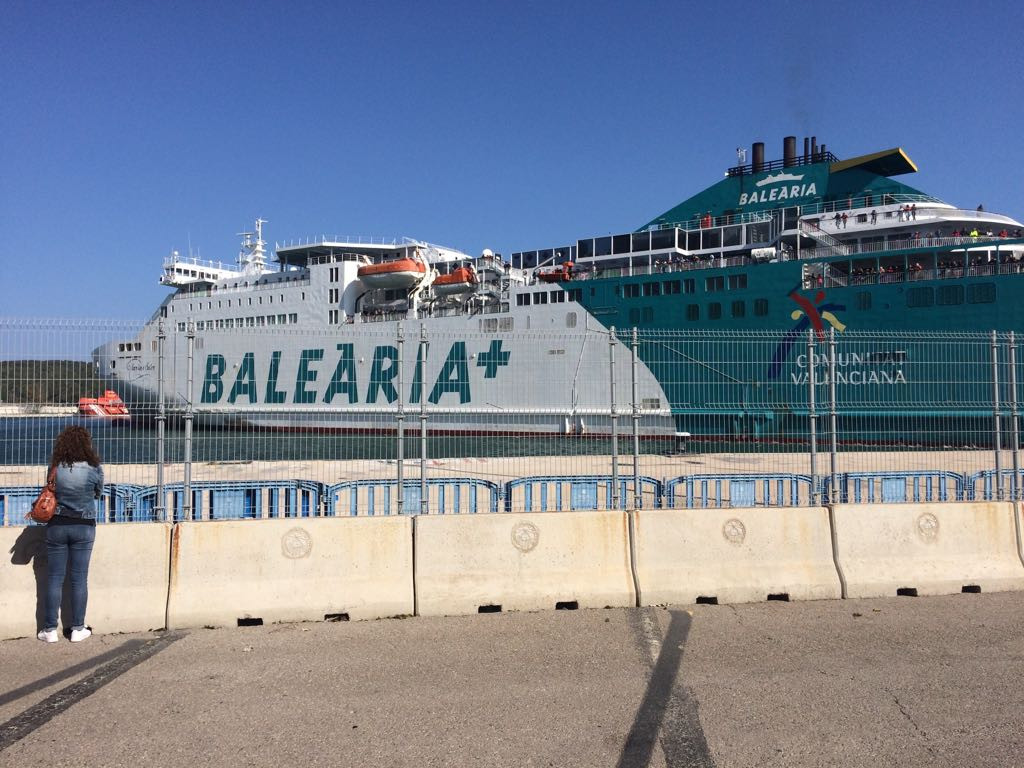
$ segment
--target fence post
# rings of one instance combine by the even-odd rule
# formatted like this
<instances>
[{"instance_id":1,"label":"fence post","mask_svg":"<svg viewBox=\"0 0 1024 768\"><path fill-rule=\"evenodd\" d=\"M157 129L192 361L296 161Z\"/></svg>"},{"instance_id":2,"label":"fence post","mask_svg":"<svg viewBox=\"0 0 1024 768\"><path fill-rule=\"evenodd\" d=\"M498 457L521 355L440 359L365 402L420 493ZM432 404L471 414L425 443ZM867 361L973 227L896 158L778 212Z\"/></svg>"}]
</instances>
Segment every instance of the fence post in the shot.
<instances>
[{"instance_id":1,"label":"fence post","mask_svg":"<svg viewBox=\"0 0 1024 768\"><path fill-rule=\"evenodd\" d=\"M814 507L819 504L820 494L816 469L817 465L816 403L815 386L816 388L814 329L810 328L808 332L807 354L808 378L809 385L808 398L809 431L810 447L811 502Z\"/></svg>"},{"instance_id":2,"label":"fence post","mask_svg":"<svg viewBox=\"0 0 1024 768\"><path fill-rule=\"evenodd\" d=\"M426 327L421 322L420 329L419 353L420 369L420 509L420 514L427 514L428 510L427 482L426 469L427 439L427 418L425 405L426 399L426 372L427 342Z\"/></svg>"},{"instance_id":3,"label":"fence post","mask_svg":"<svg viewBox=\"0 0 1024 768\"><path fill-rule=\"evenodd\" d=\"M159 318L157 340L158 344L157 367L157 414L156 418L157 426L157 496L154 511L154 520L174 522L168 518L165 502L164 479L165 449L165 433L166 415L164 395L164 354L166 334L164 318Z\"/></svg>"},{"instance_id":4,"label":"fence post","mask_svg":"<svg viewBox=\"0 0 1024 768\"><path fill-rule=\"evenodd\" d=\"M830 424L830 480L831 486L830 503L842 503L844 499L837 483L837 447L838 443L837 428L836 355L835 328L829 328L829 392Z\"/></svg>"},{"instance_id":5,"label":"fence post","mask_svg":"<svg viewBox=\"0 0 1024 768\"><path fill-rule=\"evenodd\" d=\"M184 417L184 446L183 469L183 501L182 519L187 520L192 520L193 502L191 484L193 408L194 362L195 325L193 321L189 320L187 327L187 362L186 403ZM173 509L170 516L173 521Z\"/></svg>"},{"instance_id":6,"label":"fence post","mask_svg":"<svg viewBox=\"0 0 1024 768\"><path fill-rule=\"evenodd\" d=\"M640 414L637 393L638 386L637 377L638 347L638 331L635 325L632 332L631 357L631 384L633 454L634 509L640 509L642 505L642 489L640 483L639 458L640 454L639 445L639 426Z\"/></svg>"},{"instance_id":7,"label":"fence post","mask_svg":"<svg viewBox=\"0 0 1024 768\"><path fill-rule=\"evenodd\" d=\"M1019 472L1020 468L1019 459L1019 434L1018 411L1015 332L1010 331L1008 336L1009 354L1009 382L1010 392L1011 426L1012 464L1013 472L1011 480L1011 492L1013 501L1019 501L1021 497L1019 483Z\"/></svg>"},{"instance_id":8,"label":"fence post","mask_svg":"<svg viewBox=\"0 0 1024 768\"><path fill-rule=\"evenodd\" d=\"M998 348L997 333L994 329L991 334L992 373L993 395L993 414L995 465L995 500L1003 500L1003 480L1001 474L1001 432L1000 425L1001 417L998 368Z\"/></svg>"},{"instance_id":9,"label":"fence post","mask_svg":"<svg viewBox=\"0 0 1024 768\"><path fill-rule=\"evenodd\" d=\"M612 507L616 510L620 508L619 489L617 422L617 415L615 401L615 327L611 326L609 330L609 364L610 386L609 392L610 402L610 413L612 485Z\"/></svg>"},{"instance_id":10,"label":"fence post","mask_svg":"<svg viewBox=\"0 0 1024 768\"><path fill-rule=\"evenodd\" d=\"M398 401L396 417L396 449L397 485L398 489L397 500L397 514L401 516L404 512L404 422L405 418L404 405L404 376L403 372L404 358L404 326L400 321L397 326L397 353Z\"/></svg>"}]
</instances>

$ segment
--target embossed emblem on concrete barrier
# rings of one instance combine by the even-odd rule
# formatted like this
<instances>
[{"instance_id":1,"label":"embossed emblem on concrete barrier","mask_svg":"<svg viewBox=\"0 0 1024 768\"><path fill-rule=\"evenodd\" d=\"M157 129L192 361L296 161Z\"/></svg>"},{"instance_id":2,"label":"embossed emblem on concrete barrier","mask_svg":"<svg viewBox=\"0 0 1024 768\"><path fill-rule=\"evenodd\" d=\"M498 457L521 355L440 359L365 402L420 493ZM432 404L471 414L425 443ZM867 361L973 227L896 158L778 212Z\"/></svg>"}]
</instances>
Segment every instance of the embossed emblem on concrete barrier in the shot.
<instances>
[{"instance_id":1,"label":"embossed emblem on concrete barrier","mask_svg":"<svg viewBox=\"0 0 1024 768\"><path fill-rule=\"evenodd\" d=\"M724 523L722 529L723 537L730 543L736 545L742 544L746 536L746 529L744 524L739 519L731 518Z\"/></svg>"},{"instance_id":2,"label":"embossed emblem on concrete barrier","mask_svg":"<svg viewBox=\"0 0 1024 768\"><path fill-rule=\"evenodd\" d=\"M531 551L536 547L539 541L539 530L534 524L526 522L521 522L512 527L511 538L512 543L516 548L525 553Z\"/></svg>"},{"instance_id":3,"label":"embossed emblem on concrete barrier","mask_svg":"<svg viewBox=\"0 0 1024 768\"><path fill-rule=\"evenodd\" d=\"M916 525L919 537L926 542L931 542L937 539L939 531L939 521L936 516L930 513L924 513L918 517Z\"/></svg>"},{"instance_id":4,"label":"embossed emblem on concrete barrier","mask_svg":"<svg viewBox=\"0 0 1024 768\"><path fill-rule=\"evenodd\" d=\"M304 529L298 528L293 528L283 535L282 540L282 553L286 558L293 559L297 559L305 557L310 554L312 547L312 540L310 536Z\"/></svg>"}]
</instances>

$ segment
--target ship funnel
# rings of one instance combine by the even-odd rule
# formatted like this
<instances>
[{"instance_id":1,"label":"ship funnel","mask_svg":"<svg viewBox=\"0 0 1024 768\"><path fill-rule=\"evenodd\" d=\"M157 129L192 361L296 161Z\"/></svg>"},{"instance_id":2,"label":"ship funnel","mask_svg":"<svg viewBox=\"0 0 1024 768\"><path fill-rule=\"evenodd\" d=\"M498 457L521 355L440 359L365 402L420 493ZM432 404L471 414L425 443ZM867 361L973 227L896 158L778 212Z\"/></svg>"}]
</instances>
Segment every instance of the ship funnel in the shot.
<instances>
[{"instance_id":1,"label":"ship funnel","mask_svg":"<svg viewBox=\"0 0 1024 768\"><path fill-rule=\"evenodd\" d=\"M810 141L808 137L804 137L803 156L803 164L808 164L810 160Z\"/></svg>"},{"instance_id":2,"label":"ship funnel","mask_svg":"<svg viewBox=\"0 0 1024 768\"><path fill-rule=\"evenodd\" d=\"M818 149L817 140L816 136L811 136L811 162L818 162Z\"/></svg>"},{"instance_id":3,"label":"ship funnel","mask_svg":"<svg viewBox=\"0 0 1024 768\"><path fill-rule=\"evenodd\" d=\"M825 160L825 146L823 143L821 146L821 156L819 159L823 161Z\"/></svg>"},{"instance_id":4,"label":"ship funnel","mask_svg":"<svg viewBox=\"0 0 1024 768\"><path fill-rule=\"evenodd\" d=\"M764 142L755 142L752 146L752 172L757 173L762 171L764 166Z\"/></svg>"},{"instance_id":5,"label":"ship funnel","mask_svg":"<svg viewBox=\"0 0 1024 768\"><path fill-rule=\"evenodd\" d=\"M784 138L784 167L791 167L796 164L796 136L788 136Z\"/></svg>"}]
</instances>

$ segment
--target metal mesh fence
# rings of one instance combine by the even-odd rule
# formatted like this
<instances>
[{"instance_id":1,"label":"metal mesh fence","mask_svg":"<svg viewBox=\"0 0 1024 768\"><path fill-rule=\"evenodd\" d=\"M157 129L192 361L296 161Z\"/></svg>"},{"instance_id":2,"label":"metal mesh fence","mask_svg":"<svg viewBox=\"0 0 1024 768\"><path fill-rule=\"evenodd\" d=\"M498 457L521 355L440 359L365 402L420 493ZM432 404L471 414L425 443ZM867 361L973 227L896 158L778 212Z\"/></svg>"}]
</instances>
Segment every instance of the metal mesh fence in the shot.
<instances>
[{"instance_id":1,"label":"metal mesh fence","mask_svg":"<svg viewBox=\"0 0 1024 768\"><path fill-rule=\"evenodd\" d=\"M205 327L156 319L147 323L0 320L0 505L4 524L18 524L42 481L55 435L72 422L90 426L110 485L103 502L105 520L195 519L322 515L442 514L603 508L809 505L844 500L856 502L1020 498L1017 402L1020 373L1014 334L740 332L502 329L497 318L481 317L478 328L467 331L465 321L371 323L310 334L289 328Z\"/></svg>"}]
</instances>

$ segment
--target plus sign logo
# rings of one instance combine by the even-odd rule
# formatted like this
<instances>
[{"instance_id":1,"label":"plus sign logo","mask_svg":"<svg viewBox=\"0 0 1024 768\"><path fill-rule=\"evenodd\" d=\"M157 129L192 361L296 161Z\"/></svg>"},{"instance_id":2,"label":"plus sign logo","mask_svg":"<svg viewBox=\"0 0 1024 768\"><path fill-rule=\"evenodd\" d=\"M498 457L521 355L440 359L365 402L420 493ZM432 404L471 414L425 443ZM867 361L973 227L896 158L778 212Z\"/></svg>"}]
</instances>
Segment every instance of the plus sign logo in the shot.
<instances>
[{"instance_id":1,"label":"plus sign logo","mask_svg":"<svg viewBox=\"0 0 1024 768\"><path fill-rule=\"evenodd\" d=\"M502 340L492 340L488 351L480 354L477 359L477 367L485 367L484 378L489 379L496 378L498 367L503 367L508 365L510 356L510 352L502 350Z\"/></svg>"},{"instance_id":2,"label":"plus sign logo","mask_svg":"<svg viewBox=\"0 0 1024 768\"><path fill-rule=\"evenodd\" d=\"M796 288L789 293L789 298L800 307L791 311L791 317L796 323L787 333L776 349L768 371L768 379L779 379L783 364L788 357L794 344L803 337L808 328L813 328L816 337L823 342L825 338L825 321L841 333L846 329L846 325L840 321L834 312L846 311L845 305L825 303L825 291L819 290L815 293L813 302L798 292Z\"/></svg>"}]
</instances>

